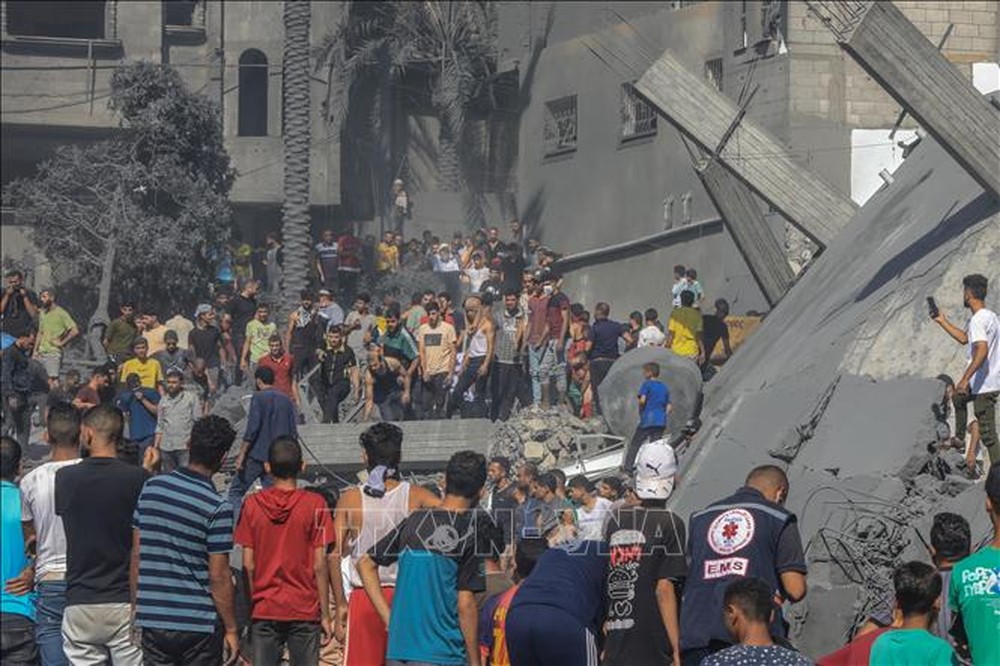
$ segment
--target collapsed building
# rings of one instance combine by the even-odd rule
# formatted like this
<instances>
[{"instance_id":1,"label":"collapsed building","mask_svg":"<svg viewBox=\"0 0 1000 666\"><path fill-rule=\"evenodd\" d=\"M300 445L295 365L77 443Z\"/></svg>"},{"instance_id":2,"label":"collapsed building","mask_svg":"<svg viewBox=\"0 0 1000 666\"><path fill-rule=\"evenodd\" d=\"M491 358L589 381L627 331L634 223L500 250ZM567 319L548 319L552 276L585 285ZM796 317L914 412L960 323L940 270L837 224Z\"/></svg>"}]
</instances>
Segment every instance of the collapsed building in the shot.
<instances>
[{"instance_id":1,"label":"collapsed building","mask_svg":"<svg viewBox=\"0 0 1000 666\"><path fill-rule=\"evenodd\" d=\"M944 384L937 375L963 371L966 348L955 344L928 316L924 298L932 296L951 319L963 321L962 277L973 272L987 275L995 291L1000 284L1000 186L1000 109L970 87L890 3L816 3L815 8L841 44L916 119L927 135L909 149L907 160L844 226L823 240L824 250L780 300L751 339L706 388L702 428L680 463L680 479L670 506L684 517L740 487L749 468L767 462L785 467L792 484L787 505L798 517L810 568L808 597L788 610L793 641L810 655L822 654L839 646L891 588L891 568L903 559L930 559L927 535L933 514L949 509L971 520L974 546L990 533L981 489L966 475L959 452L941 452ZM808 174L791 183L780 174L782 163L749 166L706 144L693 119L675 102L692 89L664 93L664 86L684 79L667 52L636 85L664 116L726 168L727 176L779 208L796 224L795 211L786 207L789 187L803 186L803 200L822 193ZM744 141L762 140L753 126L739 128ZM727 223L752 227L753 221L734 217ZM808 234L810 218L798 219ZM767 260L758 252L747 263Z\"/></svg>"}]
</instances>

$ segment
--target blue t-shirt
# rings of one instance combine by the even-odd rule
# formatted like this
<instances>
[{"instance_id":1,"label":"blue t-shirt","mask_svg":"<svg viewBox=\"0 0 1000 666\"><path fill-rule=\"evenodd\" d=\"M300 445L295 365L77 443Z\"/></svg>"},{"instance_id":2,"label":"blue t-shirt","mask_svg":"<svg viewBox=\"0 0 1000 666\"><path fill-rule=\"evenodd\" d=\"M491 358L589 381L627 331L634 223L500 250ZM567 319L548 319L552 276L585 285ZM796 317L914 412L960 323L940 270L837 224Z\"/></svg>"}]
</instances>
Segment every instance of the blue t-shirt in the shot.
<instances>
[{"instance_id":1,"label":"blue t-shirt","mask_svg":"<svg viewBox=\"0 0 1000 666\"><path fill-rule=\"evenodd\" d=\"M123 391L118 396L116 401L119 408L128 415L129 439L135 442L143 441L152 438L155 433L157 418L156 413L150 412L136 397L132 391ZM159 403L160 397L158 392L151 388L144 387L139 390L148 401L155 405Z\"/></svg>"},{"instance_id":2,"label":"blue t-shirt","mask_svg":"<svg viewBox=\"0 0 1000 666\"><path fill-rule=\"evenodd\" d=\"M9 481L0 481L0 580L5 582L19 575L28 564L25 551L21 520L21 499L18 487ZM16 596L8 593L0 585L0 612L20 615L35 620L34 593Z\"/></svg>"},{"instance_id":3,"label":"blue t-shirt","mask_svg":"<svg viewBox=\"0 0 1000 666\"><path fill-rule=\"evenodd\" d=\"M476 554L476 513L472 511L458 513L440 509L425 509L414 512L367 553L382 567L398 562L398 574L393 598L386 655L387 660L423 662L447 666L464 666L467 662L465 643L459 622L457 604L459 591L481 592L486 588L482 558Z\"/></svg>"},{"instance_id":4,"label":"blue t-shirt","mask_svg":"<svg viewBox=\"0 0 1000 666\"><path fill-rule=\"evenodd\" d=\"M533 571L521 584L511 604L510 613L517 613L516 609L530 605L538 605L552 607L562 610L596 633L605 617L605 585L609 560L607 548L603 541L589 540L579 540L562 544L548 549L540 556Z\"/></svg>"},{"instance_id":5,"label":"blue t-shirt","mask_svg":"<svg viewBox=\"0 0 1000 666\"><path fill-rule=\"evenodd\" d=\"M233 513L230 502L221 497L209 479L182 467L169 474L154 477L144 485L133 515L133 527L140 531L138 593L136 611L136 623L139 627L209 634L214 632L217 619L217 611L211 595L208 558L210 554L222 554L232 551Z\"/></svg>"},{"instance_id":6,"label":"blue t-shirt","mask_svg":"<svg viewBox=\"0 0 1000 666\"><path fill-rule=\"evenodd\" d=\"M667 407L670 403L670 396L668 387L658 380L648 379L643 382L638 393L639 397L645 396L645 404L641 410L639 427L667 427Z\"/></svg>"}]
</instances>

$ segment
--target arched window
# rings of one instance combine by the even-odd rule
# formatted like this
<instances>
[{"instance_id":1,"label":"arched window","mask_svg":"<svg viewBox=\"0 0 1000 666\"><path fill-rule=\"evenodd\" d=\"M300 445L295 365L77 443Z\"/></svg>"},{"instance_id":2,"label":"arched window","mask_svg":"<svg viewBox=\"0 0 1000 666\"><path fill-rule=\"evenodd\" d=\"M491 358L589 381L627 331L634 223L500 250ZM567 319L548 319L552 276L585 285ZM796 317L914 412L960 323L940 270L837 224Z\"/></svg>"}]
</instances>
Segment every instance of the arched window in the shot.
<instances>
[{"instance_id":1,"label":"arched window","mask_svg":"<svg viewBox=\"0 0 1000 666\"><path fill-rule=\"evenodd\" d=\"M241 54L239 62L238 136L266 136L268 132L268 71L267 58L260 50L248 49Z\"/></svg>"}]
</instances>

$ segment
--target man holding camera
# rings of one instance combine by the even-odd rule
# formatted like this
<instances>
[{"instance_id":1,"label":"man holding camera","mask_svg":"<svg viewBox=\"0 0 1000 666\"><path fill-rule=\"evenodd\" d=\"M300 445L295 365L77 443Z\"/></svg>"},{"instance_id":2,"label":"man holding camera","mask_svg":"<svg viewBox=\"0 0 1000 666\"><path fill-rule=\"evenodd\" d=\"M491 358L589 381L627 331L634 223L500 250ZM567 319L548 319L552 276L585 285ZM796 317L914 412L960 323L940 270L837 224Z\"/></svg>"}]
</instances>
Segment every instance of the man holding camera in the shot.
<instances>
[{"instance_id":1,"label":"man holding camera","mask_svg":"<svg viewBox=\"0 0 1000 666\"><path fill-rule=\"evenodd\" d=\"M1000 462L996 425L997 398L1000 393L1000 320L996 313L986 308L984 302L987 294L988 280L984 275L974 274L963 277L963 304L973 313L964 330L957 327L930 301L932 318L959 344L968 345L968 361L965 371L955 386L955 437L964 442L968 404L972 403L976 418L979 423L981 441L987 450L991 465Z\"/></svg>"},{"instance_id":2,"label":"man holding camera","mask_svg":"<svg viewBox=\"0 0 1000 666\"><path fill-rule=\"evenodd\" d=\"M6 273L7 286L0 298L0 315L2 315L2 330L15 339L20 337L33 326L33 321L37 314L37 296L25 287L23 274L20 270L14 269Z\"/></svg>"}]
</instances>

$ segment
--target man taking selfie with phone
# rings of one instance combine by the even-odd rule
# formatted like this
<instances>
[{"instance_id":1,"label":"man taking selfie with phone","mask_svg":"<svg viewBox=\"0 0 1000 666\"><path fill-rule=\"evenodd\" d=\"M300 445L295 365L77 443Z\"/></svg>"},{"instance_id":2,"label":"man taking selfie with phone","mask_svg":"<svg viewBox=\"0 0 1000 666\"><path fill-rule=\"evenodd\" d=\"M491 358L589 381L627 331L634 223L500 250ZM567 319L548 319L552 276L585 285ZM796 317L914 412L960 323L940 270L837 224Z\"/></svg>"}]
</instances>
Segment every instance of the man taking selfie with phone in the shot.
<instances>
[{"instance_id":1,"label":"man taking selfie with phone","mask_svg":"<svg viewBox=\"0 0 1000 666\"><path fill-rule=\"evenodd\" d=\"M996 407L1000 384L1000 320L996 313L985 307L988 284L987 278L976 273L963 277L963 304L973 313L964 330L951 323L929 298L930 316L959 344L968 345L968 362L965 371L955 386L954 402L956 418L955 437L964 442L968 404L972 403L976 418L979 423L981 441L987 450L991 465L1000 462L996 425Z\"/></svg>"}]
</instances>

